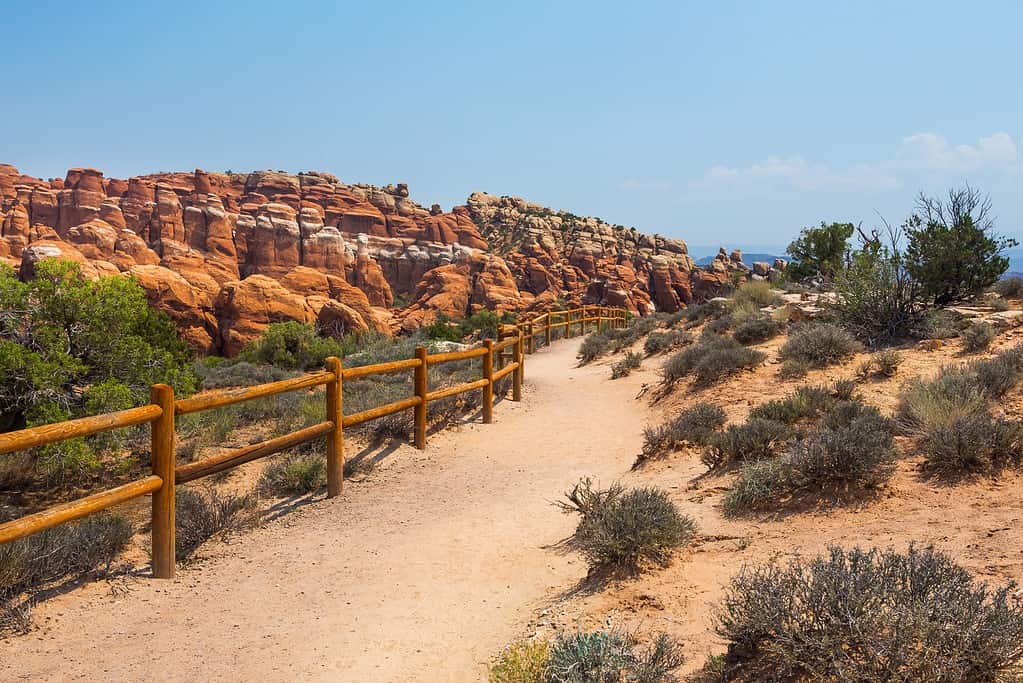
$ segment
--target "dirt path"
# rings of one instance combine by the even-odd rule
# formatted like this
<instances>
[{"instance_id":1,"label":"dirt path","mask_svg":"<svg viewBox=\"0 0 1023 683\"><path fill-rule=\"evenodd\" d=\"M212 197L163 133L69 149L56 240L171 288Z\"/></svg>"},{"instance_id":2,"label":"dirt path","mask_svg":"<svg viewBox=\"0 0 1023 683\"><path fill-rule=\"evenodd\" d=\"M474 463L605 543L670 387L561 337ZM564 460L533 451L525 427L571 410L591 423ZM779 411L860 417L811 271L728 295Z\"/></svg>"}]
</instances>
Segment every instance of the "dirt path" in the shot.
<instances>
[{"instance_id":1,"label":"dirt path","mask_svg":"<svg viewBox=\"0 0 1023 683\"><path fill-rule=\"evenodd\" d=\"M558 512L550 503L582 475L606 481L625 475L638 452L645 415L634 378L609 383L607 366L575 368L576 341L564 341L527 358L527 390L523 403L501 402L492 425L469 424L433 435L422 453L402 444L365 482L349 484L341 498L316 502L211 550L202 566L183 569L172 583L141 579L116 596L104 582L88 585L38 607L35 619L44 627L27 636L0 642L0 680L198 680L471 681L485 679L485 664L504 644L520 635L533 611L586 574L580 558L549 548L570 533L574 520Z\"/></svg>"}]
</instances>

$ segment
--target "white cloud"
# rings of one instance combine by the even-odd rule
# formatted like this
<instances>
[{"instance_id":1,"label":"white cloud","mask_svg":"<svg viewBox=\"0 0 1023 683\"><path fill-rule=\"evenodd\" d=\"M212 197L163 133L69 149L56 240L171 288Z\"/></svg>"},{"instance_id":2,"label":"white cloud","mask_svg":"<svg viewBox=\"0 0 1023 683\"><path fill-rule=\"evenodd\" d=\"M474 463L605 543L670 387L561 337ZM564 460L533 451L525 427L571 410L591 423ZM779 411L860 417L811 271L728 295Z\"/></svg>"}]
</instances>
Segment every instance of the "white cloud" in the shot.
<instances>
[{"instance_id":1,"label":"white cloud","mask_svg":"<svg viewBox=\"0 0 1023 683\"><path fill-rule=\"evenodd\" d=\"M960 173L1009 168L1020 158L1015 144L1009 133L1001 132L980 139L976 145L961 144L953 146L943 136L925 132L911 135L903 139L891 158L871 163L857 164L834 168L826 163L809 161L800 155L774 156L742 168L718 164L708 170L701 181L694 183L694 187L701 188L713 186L753 186L786 187L802 190L837 189L897 189L903 187L903 176L915 171Z\"/></svg>"}]
</instances>

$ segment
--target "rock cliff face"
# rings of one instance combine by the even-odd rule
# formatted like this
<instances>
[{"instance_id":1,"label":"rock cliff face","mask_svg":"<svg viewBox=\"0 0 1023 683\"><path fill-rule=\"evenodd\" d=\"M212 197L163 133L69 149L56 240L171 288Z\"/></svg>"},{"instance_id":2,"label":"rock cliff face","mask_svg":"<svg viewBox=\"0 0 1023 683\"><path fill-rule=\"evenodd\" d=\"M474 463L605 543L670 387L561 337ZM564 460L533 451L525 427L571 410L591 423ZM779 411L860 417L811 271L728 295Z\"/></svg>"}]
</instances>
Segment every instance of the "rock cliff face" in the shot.
<instances>
[{"instance_id":1,"label":"rock cliff face","mask_svg":"<svg viewBox=\"0 0 1023 683\"><path fill-rule=\"evenodd\" d=\"M0 257L28 279L40 259L56 257L77 260L88 278L122 273L136 278L154 304L175 319L185 339L201 352L233 354L273 321L298 320L315 323L332 333L371 329L387 333L418 328L442 314L457 318L485 308L501 311L540 310L563 304L596 303L626 307L642 315L658 309L672 311L696 299L714 295L738 267L730 258L705 272L694 268L684 242L547 209L517 198L475 193L447 214L436 205L428 209L412 201L404 183L383 187L343 183L331 174L261 171L250 173L163 173L126 179L108 178L96 169L70 169L64 179L43 180L21 174L14 167L0 164Z\"/></svg>"}]
</instances>

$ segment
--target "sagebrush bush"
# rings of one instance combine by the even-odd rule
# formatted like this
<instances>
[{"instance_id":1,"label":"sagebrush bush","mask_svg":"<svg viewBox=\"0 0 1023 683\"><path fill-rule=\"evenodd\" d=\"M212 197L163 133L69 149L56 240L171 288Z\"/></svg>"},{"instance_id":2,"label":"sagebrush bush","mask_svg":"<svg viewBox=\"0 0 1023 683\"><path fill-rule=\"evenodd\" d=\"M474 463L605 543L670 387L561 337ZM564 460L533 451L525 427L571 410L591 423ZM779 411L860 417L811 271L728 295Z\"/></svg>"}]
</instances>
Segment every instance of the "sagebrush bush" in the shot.
<instances>
[{"instance_id":1,"label":"sagebrush bush","mask_svg":"<svg viewBox=\"0 0 1023 683\"><path fill-rule=\"evenodd\" d=\"M27 627L27 607L14 603L20 594L54 582L96 571L108 571L113 562L127 546L132 537L132 526L126 519L114 514L103 512L85 518L78 522L64 524L27 537L0 545L0 632L10 627L22 630Z\"/></svg>"},{"instance_id":2,"label":"sagebrush bush","mask_svg":"<svg viewBox=\"0 0 1023 683\"><path fill-rule=\"evenodd\" d=\"M951 339L959 336L960 331L958 327L960 316L953 312L946 309L930 309L923 314L914 329L914 336L924 339Z\"/></svg>"},{"instance_id":3,"label":"sagebrush bush","mask_svg":"<svg viewBox=\"0 0 1023 683\"><path fill-rule=\"evenodd\" d=\"M774 456L793 434L787 424L773 420L754 417L741 424L731 425L724 431L713 434L709 439L708 446L701 455L701 460L707 467L712 469L736 462L761 459Z\"/></svg>"},{"instance_id":4,"label":"sagebrush bush","mask_svg":"<svg viewBox=\"0 0 1023 683\"><path fill-rule=\"evenodd\" d=\"M684 410L676 416L657 426L647 426L644 430L643 458L651 458L659 456L676 449L683 444L702 445L706 444L712 435L725 424L726 418L725 411L715 404L700 402Z\"/></svg>"},{"instance_id":5,"label":"sagebrush bush","mask_svg":"<svg viewBox=\"0 0 1023 683\"><path fill-rule=\"evenodd\" d=\"M786 487L786 479L789 473L777 457L744 462L739 474L723 498L723 508L726 515L738 515L748 510L765 507L767 503L777 498Z\"/></svg>"},{"instance_id":6,"label":"sagebrush bush","mask_svg":"<svg viewBox=\"0 0 1023 683\"><path fill-rule=\"evenodd\" d=\"M799 387L791 394L781 399L770 400L755 407L749 412L748 418L760 418L788 424L793 424L801 420L815 418L834 403L836 398L830 390L823 386L816 386L808 385Z\"/></svg>"},{"instance_id":7,"label":"sagebrush bush","mask_svg":"<svg viewBox=\"0 0 1023 683\"><path fill-rule=\"evenodd\" d=\"M692 337L688 332L681 330L668 330L666 331L654 331L650 333L644 343L644 352L648 355L653 355L677 348L692 342Z\"/></svg>"},{"instance_id":8,"label":"sagebrush bush","mask_svg":"<svg viewBox=\"0 0 1023 683\"><path fill-rule=\"evenodd\" d=\"M640 339L651 333L658 327L660 320L654 316L633 318L627 327L621 328L613 328L608 330L611 337L613 350L617 352L631 346Z\"/></svg>"},{"instance_id":9,"label":"sagebrush bush","mask_svg":"<svg viewBox=\"0 0 1023 683\"><path fill-rule=\"evenodd\" d=\"M604 331L591 333L584 338L579 348L578 355L581 364L586 364L610 352L612 348L612 339L607 330Z\"/></svg>"},{"instance_id":10,"label":"sagebrush bush","mask_svg":"<svg viewBox=\"0 0 1023 683\"><path fill-rule=\"evenodd\" d=\"M1023 427L1018 423L995 417L986 410L978 410L954 416L948 420L924 426L918 433L917 449L925 456L925 470L943 477L957 477L965 474L984 473L995 473L1011 464L1018 466L1023 458Z\"/></svg>"},{"instance_id":11,"label":"sagebrush bush","mask_svg":"<svg viewBox=\"0 0 1023 683\"><path fill-rule=\"evenodd\" d=\"M977 353L985 350L989 347L996 337L996 331L993 325L987 322L977 322L964 329L960 334L962 342L962 348L965 353Z\"/></svg>"},{"instance_id":12,"label":"sagebrush bush","mask_svg":"<svg viewBox=\"0 0 1023 683\"><path fill-rule=\"evenodd\" d=\"M613 364L611 378L616 379L628 376L632 370L639 368L643 359L641 354L629 351L625 355L621 360Z\"/></svg>"},{"instance_id":13,"label":"sagebrush bush","mask_svg":"<svg viewBox=\"0 0 1023 683\"><path fill-rule=\"evenodd\" d=\"M677 680L673 673L685 662L681 645L667 634L660 634L646 648L641 648L633 636L613 631L594 631L559 635L550 651L546 681L553 683L617 683L621 681L640 683L671 683Z\"/></svg>"},{"instance_id":14,"label":"sagebrush bush","mask_svg":"<svg viewBox=\"0 0 1023 683\"><path fill-rule=\"evenodd\" d=\"M792 359L788 359L783 361L779 370L779 374L782 379L797 379L805 377L811 368L811 366L802 360Z\"/></svg>"},{"instance_id":15,"label":"sagebrush bush","mask_svg":"<svg viewBox=\"0 0 1023 683\"><path fill-rule=\"evenodd\" d=\"M846 330L836 325L827 323L805 324L792 331L788 339L779 350L779 357L784 360L794 360L816 368L836 364L862 350L862 345Z\"/></svg>"},{"instance_id":16,"label":"sagebrush bush","mask_svg":"<svg viewBox=\"0 0 1023 683\"><path fill-rule=\"evenodd\" d=\"M763 363L766 357L763 353L747 348L730 338L712 334L702 335L696 343L670 357L662 368L663 381L667 385L672 385L687 375L692 375L698 384L709 384L746 369L753 368Z\"/></svg>"},{"instance_id":17,"label":"sagebrush bush","mask_svg":"<svg viewBox=\"0 0 1023 683\"><path fill-rule=\"evenodd\" d=\"M861 379L865 380L871 378L888 378L893 377L896 373L903 360L901 354L897 351L893 349L887 349L878 352L872 355L860 364L856 371L857 376Z\"/></svg>"},{"instance_id":18,"label":"sagebrush bush","mask_svg":"<svg viewBox=\"0 0 1023 683\"><path fill-rule=\"evenodd\" d=\"M993 311L998 312L1003 312L1009 310L1011 307L1008 301L1004 298L1000 297L997 297L991 300L990 305Z\"/></svg>"},{"instance_id":19,"label":"sagebrush bush","mask_svg":"<svg viewBox=\"0 0 1023 683\"><path fill-rule=\"evenodd\" d=\"M326 485L326 459L321 453L312 453L291 455L272 461L262 473L258 487L261 493L279 496L301 495L311 493Z\"/></svg>"},{"instance_id":20,"label":"sagebrush bush","mask_svg":"<svg viewBox=\"0 0 1023 683\"><path fill-rule=\"evenodd\" d=\"M733 339L745 345L760 343L776 336L782 332L783 325L768 315L760 315L750 318L737 325L733 332Z\"/></svg>"},{"instance_id":21,"label":"sagebrush bush","mask_svg":"<svg viewBox=\"0 0 1023 683\"><path fill-rule=\"evenodd\" d=\"M176 489L176 557L179 561L189 558L199 546L217 534L238 530L254 523L255 498L251 495L236 495L219 491L211 487L201 489L181 488Z\"/></svg>"},{"instance_id":22,"label":"sagebrush bush","mask_svg":"<svg viewBox=\"0 0 1023 683\"><path fill-rule=\"evenodd\" d=\"M1017 276L1005 277L997 281L993 286L993 290L1003 297L1008 298L1023 298L1023 277Z\"/></svg>"},{"instance_id":23,"label":"sagebrush bush","mask_svg":"<svg viewBox=\"0 0 1023 683\"><path fill-rule=\"evenodd\" d=\"M591 570L611 569L638 570L646 561L666 566L673 551L689 542L695 533L695 522L688 516L682 514L664 491L653 487L641 487L626 491L616 484L605 490L594 489L591 480L583 479L565 496L568 502L559 504L564 511L578 513L581 517L573 538L573 543L586 558Z\"/></svg>"},{"instance_id":24,"label":"sagebrush bush","mask_svg":"<svg viewBox=\"0 0 1023 683\"><path fill-rule=\"evenodd\" d=\"M195 363L196 374L200 377L202 389L214 389L228 387L236 387L249 386L277 381L297 375L297 371L291 371L271 365L259 365L241 360L236 362L219 359L221 362L211 362L211 358Z\"/></svg>"},{"instance_id":25,"label":"sagebrush bush","mask_svg":"<svg viewBox=\"0 0 1023 683\"><path fill-rule=\"evenodd\" d=\"M893 473L897 454L894 448L892 423L874 407L855 402L842 402L823 417L821 428L815 430L802 439L795 441L785 459L785 466L791 472L787 478L791 489L810 488L816 490L840 488L846 491L854 487L874 487L888 480Z\"/></svg>"},{"instance_id":26,"label":"sagebrush bush","mask_svg":"<svg viewBox=\"0 0 1023 683\"><path fill-rule=\"evenodd\" d=\"M744 568L731 580L716 616L716 632L729 644L724 664L728 680L743 681L1009 681L1018 678L1023 650L1023 608L1012 584L995 589L977 581L947 556L934 550L910 547L907 552L832 548L827 555L808 560L797 558L785 564L776 561Z\"/></svg>"}]
</instances>

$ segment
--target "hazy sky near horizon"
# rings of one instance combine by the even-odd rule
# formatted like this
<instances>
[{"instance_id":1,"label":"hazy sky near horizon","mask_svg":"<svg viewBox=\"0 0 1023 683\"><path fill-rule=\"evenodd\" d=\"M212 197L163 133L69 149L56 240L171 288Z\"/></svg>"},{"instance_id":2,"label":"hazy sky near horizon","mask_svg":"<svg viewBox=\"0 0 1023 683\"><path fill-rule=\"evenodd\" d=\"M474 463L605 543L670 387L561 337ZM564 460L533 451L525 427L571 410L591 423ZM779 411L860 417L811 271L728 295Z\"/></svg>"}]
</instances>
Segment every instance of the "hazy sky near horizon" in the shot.
<instances>
[{"instance_id":1,"label":"hazy sky near horizon","mask_svg":"<svg viewBox=\"0 0 1023 683\"><path fill-rule=\"evenodd\" d=\"M519 195L547 205L685 239L692 245L783 246L801 227L826 219L878 224L878 213L897 223L912 209L914 195L968 182L992 194L1000 232L1023 237L1023 40L1023 2L714 2L320 3L302 2L44 3L7 0L0 9L7 25L0 46L5 72L0 121L0 160L38 177L62 176L67 167L92 166L118 177L167 170L324 170L351 182L408 182L414 200L451 207L475 190Z\"/></svg>"}]
</instances>

